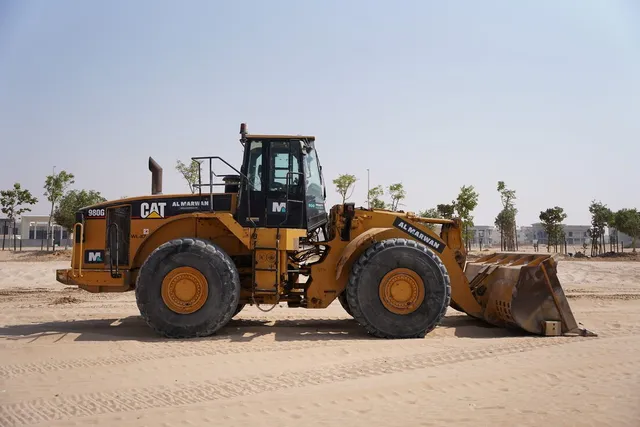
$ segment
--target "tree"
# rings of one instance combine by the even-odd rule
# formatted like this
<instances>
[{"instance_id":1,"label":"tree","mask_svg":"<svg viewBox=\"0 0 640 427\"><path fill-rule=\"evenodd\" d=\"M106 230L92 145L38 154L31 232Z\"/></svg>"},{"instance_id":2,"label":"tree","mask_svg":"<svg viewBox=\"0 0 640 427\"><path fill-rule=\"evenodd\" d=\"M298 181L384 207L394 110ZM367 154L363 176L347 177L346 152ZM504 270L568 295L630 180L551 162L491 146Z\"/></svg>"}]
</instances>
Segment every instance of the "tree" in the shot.
<instances>
[{"instance_id":1,"label":"tree","mask_svg":"<svg viewBox=\"0 0 640 427\"><path fill-rule=\"evenodd\" d=\"M561 207L555 206L554 208L550 208L540 212L539 218L548 237L548 242L547 247L549 252L551 246L555 245L557 252L557 247L563 234L563 231L561 223L566 219L567 215Z\"/></svg>"},{"instance_id":2,"label":"tree","mask_svg":"<svg viewBox=\"0 0 640 427\"><path fill-rule=\"evenodd\" d=\"M462 221L463 225L463 239L467 245L467 249L470 249L470 241L472 237L472 227L474 226L473 217L470 213L478 206L478 195L473 186L462 186L456 200L453 203L458 215Z\"/></svg>"},{"instance_id":3,"label":"tree","mask_svg":"<svg viewBox=\"0 0 640 427\"><path fill-rule=\"evenodd\" d=\"M23 189L20 183L15 183L12 189L0 191L0 204L2 213L6 215L12 225L14 230L15 228L16 219L22 215L25 212L31 211L30 205L37 203L37 198L33 196L28 189Z\"/></svg>"},{"instance_id":4,"label":"tree","mask_svg":"<svg viewBox=\"0 0 640 427\"><path fill-rule=\"evenodd\" d=\"M438 219L442 217L439 212L436 208L430 208L423 211L419 211L418 214L420 217L427 218L434 218Z\"/></svg>"},{"instance_id":5,"label":"tree","mask_svg":"<svg viewBox=\"0 0 640 427\"><path fill-rule=\"evenodd\" d=\"M346 200L351 197L355 188L355 183L357 179L355 175L346 174L342 174L333 180L333 184L336 186L336 190L342 198L342 203L344 204ZM351 192L348 190L351 189Z\"/></svg>"},{"instance_id":6,"label":"tree","mask_svg":"<svg viewBox=\"0 0 640 427\"><path fill-rule=\"evenodd\" d=\"M423 218L442 218L442 217L437 209L438 208L431 208L426 210L418 212L418 216L422 217ZM432 230L436 230L436 224L424 224Z\"/></svg>"},{"instance_id":7,"label":"tree","mask_svg":"<svg viewBox=\"0 0 640 427\"><path fill-rule=\"evenodd\" d=\"M187 165L178 159L176 165L176 170L181 173L184 178L187 182L191 193L194 194L196 190L196 185L199 181L199 176L200 168L201 164L196 160L192 159L189 165Z\"/></svg>"},{"instance_id":8,"label":"tree","mask_svg":"<svg viewBox=\"0 0 640 427\"><path fill-rule=\"evenodd\" d=\"M497 190L499 192L503 208L496 218L495 223L496 227L500 230L501 236L501 243L502 249L511 251L515 250L516 230L516 220L517 210L513 202L516 198L515 190L508 189L503 181L498 181Z\"/></svg>"},{"instance_id":9,"label":"tree","mask_svg":"<svg viewBox=\"0 0 640 427\"><path fill-rule=\"evenodd\" d=\"M397 211L401 200L403 200L406 196L406 192L403 187L402 183L391 184L388 188L391 199L390 211Z\"/></svg>"},{"instance_id":10,"label":"tree","mask_svg":"<svg viewBox=\"0 0 640 427\"><path fill-rule=\"evenodd\" d=\"M599 201L597 203L594 199L589 206L589 210L592 216L591 224L592 228L588 231L592 239L592 257L602 253L602 252L605 247L604 236L607 225L608 227L613 219L613 215L612 211Z\"/></svg>"},{"instance_id":11,"label":"tree","mask_svg":"<svg viewBox=\"0 0 640 427\"><path fill-rule=\"evenodd\" d=\"M436 208L436 209L439 214L441 218L450 219L452 219L455 213L455 202L450 203L452 204L438 204Z\"/></svg>"},{"instance_id":12,"label":"tree","mask_svg":"<svg viewBox=\"0 0 640 427\"><path fill-rule=\"evenodd\" d=\"M92 190L72 190L67 193L61 198L57 207L53 214L53 218L57 224L71 232L74 232L73 227L76 222L76 212L82 208L106 201L106 200L99 192Z\"/></svg>"},{"instance_id":13,"label":"tree","mask_svg":"<svg viewBox=\"0 0 640 427\"><path fill-rule=\"evenodd\" d=\"M381 198L384 194L384 190L382 186L378 185L378 186L371 188L368 192L369 199L370 205L372 209L386 209L386 204Z\"/></svg>"},{"instance_id":14,"label":"tree","mask_svg":"<svg viewBox=\"0 0 640 427\"><path fill-rule=\"evenodd\" d=\"M632 238L632 242L633 252L636 252L636 243L639 236L640 238L640 212L636 208L632 209L622 209L616 212L613 219L616 229L628 235Z\"/></svg>"},{"instance_id":15,"label":"tree","mask_svg":"<svg viewBox=\"0 0 640 427\"><path fill-rule=\"evenodd\" d=\"M47 227L47 250L49 250L50 241L52 245L53 234L51 231L53 215L56 203L62 198L67 188L74 183L74 175L63 170L57 174L47 175L44 186L45 190L44 194L49 202L51 202L51 209Z\"/></svg>"}]
</instances>

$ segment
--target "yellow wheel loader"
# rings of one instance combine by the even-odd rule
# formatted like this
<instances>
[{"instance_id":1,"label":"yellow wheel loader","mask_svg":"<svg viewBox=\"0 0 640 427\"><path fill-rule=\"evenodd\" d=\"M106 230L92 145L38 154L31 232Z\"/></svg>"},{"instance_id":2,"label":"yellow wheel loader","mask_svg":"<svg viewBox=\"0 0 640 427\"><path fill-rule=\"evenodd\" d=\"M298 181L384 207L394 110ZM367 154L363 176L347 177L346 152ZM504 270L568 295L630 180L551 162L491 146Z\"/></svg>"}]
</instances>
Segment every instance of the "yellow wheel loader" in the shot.
<instances>
[{"instance_id":1,"label":"yellow wheel loader","mask_svg":"<svg viewBox=\"0 0 640 427\"><path fill-rule=\"evenodd\" d=\"M71 268L56 271L57 281L92 292L115 292L134 291L140 313L151 328L163 336L175 338L207 336L216 333L248 304L267 311L280 303L310 309L327 308L335 299L370 335L387 338L422 338L439 324L449 306L498 327L513 328L540 335L594 335L577 324L557 279L555 259L548 255L516 253L496 253L468 263L459 219L429 219L407 213L357 207L351 203L339 204L325 211L326 190L313 136L248 134L244 123L240 126L240 141L244 148L243 161L239 171L221 157L192 157L202 166L194 194L162 194L162 168L150 157L149 168L152 173L151 195L111 201L80 209L76 216ZM214 164L224 165L235 173L228 175L216 174ZM438 234L429 227L434 223L441 229Z\"/></svg>"}]
</instances>

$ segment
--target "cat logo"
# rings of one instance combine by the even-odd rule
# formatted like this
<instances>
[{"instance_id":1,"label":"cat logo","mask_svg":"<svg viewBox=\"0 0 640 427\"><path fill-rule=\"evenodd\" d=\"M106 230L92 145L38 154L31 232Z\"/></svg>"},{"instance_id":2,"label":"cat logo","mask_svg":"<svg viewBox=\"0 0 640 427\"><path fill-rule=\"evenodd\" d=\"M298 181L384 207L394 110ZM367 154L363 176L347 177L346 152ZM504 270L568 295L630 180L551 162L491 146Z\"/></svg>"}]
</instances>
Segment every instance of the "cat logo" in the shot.
<instances>
[{"instance_id":1,"label":"cat logo","mask_svg":"<svg viewBox=\"0 0 640 427\"><path fill-rule=\"evenodd\" d=\"M165 210L166 202L153 202L151 203L143 202L140 209L141 211L141 218L150 219L155 219L164 218L165 214Z\"/></svg>"},{"instance_id":2,"label":"cat logo","mask_svg":"<svg viewBox=\"0 0 640 427\"><path fill-rule=\"evenodd\" d=\"M285 213L286 211L286 202L273 202L272 205L272 212Z\"/></svg>"}]
</instances>

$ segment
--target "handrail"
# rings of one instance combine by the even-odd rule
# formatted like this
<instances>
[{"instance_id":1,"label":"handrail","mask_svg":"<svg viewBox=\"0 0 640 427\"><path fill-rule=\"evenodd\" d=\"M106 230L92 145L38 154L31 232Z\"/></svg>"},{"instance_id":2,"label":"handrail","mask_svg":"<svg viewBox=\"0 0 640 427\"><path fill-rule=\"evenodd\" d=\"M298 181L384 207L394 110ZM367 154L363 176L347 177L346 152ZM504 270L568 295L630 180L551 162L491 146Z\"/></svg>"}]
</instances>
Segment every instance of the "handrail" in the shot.
<instances>
[{"instance_id":1,"label":"handrail","mask_svg":"<svg viewBox=\"0 0 640 427\"><path fill-rule=\"evenodd\" d=\"M212 175L216 177L226 177L232 175L217 175L213 170L213 160L219 160L228 166L238 174L240 175L241 181L240 188L245 182L252 191L262 191L254 186L246 175L239 171L225 160L218 156L201 156L197 157L191 157L192 161L197 161L200 166L198 170L198 184L194 184L191 186L198 188L198 195L202 201L202 187L209 186L209 204L210 202L209 210L213 212L213 186L221 186L226 185L223 183L214 183ZM208 160L209 168L209 183L202 184L202 163L198 160ZM251 216L251 196L249 192L247 196L247 204L249 216L249 222L254 230L257 226Z\"/></svg>"},{"instance_id":2,"label":"handrail","mask_svg":"<svg viewBox=\"0 0 640 427\"><path fill-rule=\"evenodd\" d=\"M294 172L289 170L286 175L286 209L285 216L283 220L279 225L279 227L286 223L289 217L289 203L304 203L304 200L292 200L289 198L290 190L290 183L292 175L301 175L304 179L304 173L300 172ZM304 180L301 181L304 182Z\"/></svg>"},{"instance_id":3,"label":"handrail","mask_svg":"<svg viewBox=\"0 0 640 427\"><path fill-rule=\"evenodd\" d=\"M78 222L74 224L74 239L79 235L80 251L78 275L83 278L82 272L83 252L83 245L83 239L84 235L83 228L83 223ZM76 278L75 269L76 248L74 243L74 248L72 251L72 257L71 261L72 271L72 276ZM76 235L76 230L79 225L80 229L80 233Z\"/></svg>"},{"instance_id":4,"label":"handrail","mask_svg":"<svg viewBox=\"0 0 640 427\"><path fill-rule=\"evenodd\" d=\"M212 160L219 160L228 166L236 172L242 178L247 181L248 185L255 191L260 191L253 186L246 175L239 171L233 166L221 157L217 156L202 156L198 157L192 157L191 159L196 161L201 160L209 160L209 165L210 171L213 175L217 177L223 177L231 175L218 175L213 172ZM200 186L216 185L214 184L199 184Z\"/></svg>"},{"instance_id":5,"label":"handrail","mask_svg":"<svg viewBox=\"0 0 640 427\"><path fill-rule=\"evenodd\" d=\"M289 142L288 144L289 158L286 176L286 206L285 217L279 225L279 227L286 223L289 218L289 202L297 202L302 204L306 203L303 200L299 201L290 199L291 187L292 175L299 175L301 178L299 182L304 186L304 180L305 176L304 172L293 172L293 157L292 144ZM302 188L303 198L306 193L306 189ZM304 219L302 219L300 225L304 224Z\"/></svg>"}]
</instances>

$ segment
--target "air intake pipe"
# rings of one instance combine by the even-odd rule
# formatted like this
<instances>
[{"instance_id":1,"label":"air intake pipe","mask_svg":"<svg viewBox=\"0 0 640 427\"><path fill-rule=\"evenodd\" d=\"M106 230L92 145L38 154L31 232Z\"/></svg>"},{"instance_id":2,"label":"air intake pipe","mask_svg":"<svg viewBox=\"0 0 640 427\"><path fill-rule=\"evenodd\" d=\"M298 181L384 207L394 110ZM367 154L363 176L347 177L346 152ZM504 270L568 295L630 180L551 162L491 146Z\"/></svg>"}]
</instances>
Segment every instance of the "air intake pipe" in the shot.
<instances>
[{"instance_id":1,"label":"air intake pipe","mask_svg":"<svg viewBox=\"0 0 640 427\"><path fill-rule=\"evenodd\" d=\"M151 157L149 157L149 169L152 174L152 180L151 191L153 195L162 194L162 176L163 170L155 160Z\"/></svg>"}]
</instances>

